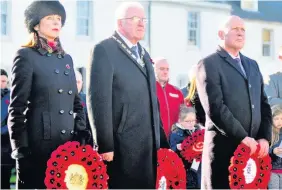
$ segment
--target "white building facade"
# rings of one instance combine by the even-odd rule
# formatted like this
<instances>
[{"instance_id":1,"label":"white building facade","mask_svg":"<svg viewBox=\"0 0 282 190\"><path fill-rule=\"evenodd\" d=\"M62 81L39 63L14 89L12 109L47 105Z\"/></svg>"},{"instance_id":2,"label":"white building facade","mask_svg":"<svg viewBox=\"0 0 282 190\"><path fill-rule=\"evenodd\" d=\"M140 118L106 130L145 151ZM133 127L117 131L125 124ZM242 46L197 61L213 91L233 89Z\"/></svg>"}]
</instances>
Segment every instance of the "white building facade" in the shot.
<instances>
[{"instance_id":1,"label":"white building facade","mask_svg":"<svg viewBox=\"0 0 282 190\"><path fill-rule=\"evenodd\" d=\"M205 1L175 1L141 1L145 8L149 22L147 25L146 36L142 43L150 53L152 58L161 56L167 58L171 66L170 82L180 87L187 83L189 71L200 59L212 53L216 50L219 43L219 39L217 35L218 29L223 20L232 14L232 6L224 3L216 3ZM95 44L113 34L115 27L115 9L121 1L109 0L81 1L67 0L61 0L67 12L67 18L65 26L61 34L61 40L64 48L73 58L76 67L87 67L91 50ZM246 19L246 45L242 52L247 56L258 61L262 72L265 76L275 71L281 64L278 59L278 51L282 43L282 22L267 22L262 20ZM21 1L15 0L5 1L1 0L1 67L10 70L16 50L24 43L28 40L28 34L24 24L24 10L32 0L25 0Z\"/></svg>"}]
</instances>

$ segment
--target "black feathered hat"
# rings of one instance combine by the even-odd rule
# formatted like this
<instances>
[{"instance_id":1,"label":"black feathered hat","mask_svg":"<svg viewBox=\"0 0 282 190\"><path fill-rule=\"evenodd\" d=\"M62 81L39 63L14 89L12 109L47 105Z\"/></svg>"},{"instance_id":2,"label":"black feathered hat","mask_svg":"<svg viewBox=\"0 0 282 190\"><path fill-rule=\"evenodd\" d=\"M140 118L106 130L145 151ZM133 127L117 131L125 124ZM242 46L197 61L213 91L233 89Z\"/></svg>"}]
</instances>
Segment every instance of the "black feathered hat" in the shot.
<instances>
[{"instance_id":1,"label":"black feathered hat","mask_svg":"<svg viewBox=\"0 0 282 190\"><path fill-rule=\"evenodd\" d=\"M25 19L25 23L27 28L30 33L35 31L34 28L38 23L39 25L40 20L46 16L51 15L59 15L61 16L62 26L65 24L66 17L66 13L64 8L62 4L57 0L53 1L47 1L37 0L33 2L27 7L27 8L24 13Z\"/></svg>"}]
</instances>

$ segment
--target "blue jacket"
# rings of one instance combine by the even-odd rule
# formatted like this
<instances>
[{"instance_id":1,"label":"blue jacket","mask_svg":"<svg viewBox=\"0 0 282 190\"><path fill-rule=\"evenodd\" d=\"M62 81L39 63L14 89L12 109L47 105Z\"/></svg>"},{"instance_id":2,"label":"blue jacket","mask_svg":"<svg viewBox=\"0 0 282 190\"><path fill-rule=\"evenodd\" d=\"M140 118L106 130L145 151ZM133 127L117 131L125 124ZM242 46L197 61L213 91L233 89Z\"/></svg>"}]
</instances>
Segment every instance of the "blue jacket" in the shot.
<instances>
[{"instance_id":1,"label":"blue jacket","mask_svg":"<svg viewBox=\"0 0 282 190\"><path fill-rule=\"evenodd\" d=\"M173 129L175 127L176 129L172 131L172 132L170 136L170 141L171 149L179 155L179 156L182 160L186 170L187 180L186 185L186 189L196 189L200 188L201 180L201 166L198 167L200 167L196 173L195 171L190 169L192 164L193 163L190 163L186 160L180 155L180 151L177 148L177 144L182 143L184 139L185 139L189 136L191 136L192 132L191 130L184 130L180 128L175 125L173 125ZM195 131L199 130L201 128L197 125L194 127L196 128Z\"/></svg>"},{"instance_id":2,"label":"blue jacket","mask_svg":"<svg viewBox=\"0 0 282 190\"><path fill-rule=\"evenodd\" d=\"M272 169L275 170L279 170L277 169L281 170L282 168L282 158L279 157L273 153L274 148L279 147L280 144L282 140L282 132L280 132L279 139L279 141L271 147L270 148L270 156L272 160Z\"/></svg>"},{"instance_id":3,"label":"blue jacket","mask_svg":"<svg viewBox=\"0 0 282 190\"><path fill-rule=\"evenodd\" d=\"M8 111L8 107L10 103L10 90L8 89L1 89L1 165L13 165L14 163L14 162L11 157L11 147L8 129L7 125Z\"/></svg>"},{"instance_id":4,"label":"blue jacket","mask_svg":"<svg viewBox=\"0 0 282 190\"><path fill-rule=\"evenodd\" d=\"M182 143L184 139L188 138L187 137L192 135L192 131L190 130L184 130L174 125L173 128L175 127L175 130L173 130L170 136L170 140L171 149L178 154L181 159L183 157L180 155L180 151L177 148L177 144ZM191 163L188 164L186 160L184 159L182 159L185 166L186 167L190 167ZM196 128L195 131L199 130L201 128L197 125L194 127Z\"/></svg>"}]
</instances>

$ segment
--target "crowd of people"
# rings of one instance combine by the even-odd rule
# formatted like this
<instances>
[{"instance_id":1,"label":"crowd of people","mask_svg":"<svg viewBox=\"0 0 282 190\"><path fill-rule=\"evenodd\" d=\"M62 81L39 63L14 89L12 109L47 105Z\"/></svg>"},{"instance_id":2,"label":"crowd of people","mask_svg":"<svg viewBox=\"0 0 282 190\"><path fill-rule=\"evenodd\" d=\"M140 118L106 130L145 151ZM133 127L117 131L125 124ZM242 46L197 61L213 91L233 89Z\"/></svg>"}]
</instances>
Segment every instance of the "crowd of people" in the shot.
<instances>
[{"instance_id":1,"label":"crowd of people","mask_svg":"<svg viewBox=\"0 0 282 190\"><path fill-rule=\"evenodd\" d=\"M272 161L272 170L269 189L282 189L282 75L281 71L270 76L270 80L265 84L257 62L240 53L245 43L245 23L239 16L230 16L224 23L218 33L221 42L216 52L202 59L193 67L188 84L182 90L169 83L169 61L162 57L152 59L147 51L139 42L144 36L147 21L143 6L136 2L124 2L116 10L116 28L113 35L95 45L87 67L86 94L81 91L83 82L81 74L75 70L71 56L65 52L59 38L60 32L66 21L66 12L60 1L33 1L25 11L25 24L31 36L30 41L16 52L11 73L11 88L8 90L8 73L1 68L1 188L9 189L11 169L16 166L18 189L45 189L44 181L47 162L52 152L59 146L68 141L79 141L82 145L89 144L94 147L98 146L98 151L107 166L109 188L154 189L156 184L157 162L157 151L161 148L167 148L174 151L182 158L187 177L186 189L229 189L229 170L230 160L237 146L242 143L249 147L252 155L260 144L259 158L270 154ZM205 128L205 136L202 161L196 168L181 156L181 143L195 132ZM282 61L282 48L279 55Z\"/></svg>"}]
</instances>

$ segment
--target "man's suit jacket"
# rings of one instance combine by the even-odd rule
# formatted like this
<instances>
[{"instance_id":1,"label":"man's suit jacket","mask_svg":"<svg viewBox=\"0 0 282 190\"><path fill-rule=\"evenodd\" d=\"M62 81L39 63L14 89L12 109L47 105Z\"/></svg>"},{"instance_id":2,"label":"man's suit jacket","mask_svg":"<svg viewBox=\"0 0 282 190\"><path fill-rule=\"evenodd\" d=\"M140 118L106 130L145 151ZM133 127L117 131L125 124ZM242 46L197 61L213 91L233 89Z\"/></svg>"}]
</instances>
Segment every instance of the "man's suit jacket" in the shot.
<instances>
[{"instance_id":1,"label":"man's suit jacket","mask_svg":"<svg viewBox=\"0 0 282 190\"><path fill-rule=\"evenodd\" d=\"M217 52L204 59L198 64L197 73L197 88L201 102L207 114L206 123L206 127L207 131L205 136L205 140L203 158L204 188L229 188L228 181L228 168L230 159L240 142L247 136L257 139L263 138L269 141L271 140L271 110L264 92L264 88L263 79L256 61L252 60L241 54L240 55L241 61L244 67L247 76L245 77L241 69L238 64L223 48L219 48Z\"/></svg>"},{"instance_id":2,"label":"man's suit jacket","mask_svg":"<svg viewBox=\"0 0 282 190\"><path fill-rule=\"evenodd\" d=\"M114 151L114 161L108 165L108 172L110 176L109 184L111 188L155 188L156 166L156 155L157 151L162 145L168 147L163 129L161 125L156 94L156 82L150 56L145 50L144 59L145 64L144 68L139 65L136 60L131 54L129 48L116 32L113 36L101 42L95 46L93 54L87 75L87 93L88 114L90 122L92 128L96 127L97 141L100 153L102 153ZM138 49L142 51L142 47L138 43Z\"/></svg>"}]
</instances>

